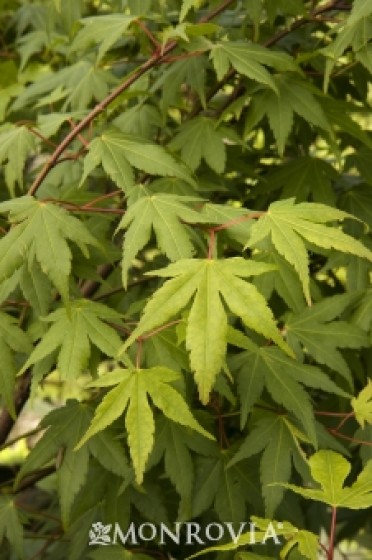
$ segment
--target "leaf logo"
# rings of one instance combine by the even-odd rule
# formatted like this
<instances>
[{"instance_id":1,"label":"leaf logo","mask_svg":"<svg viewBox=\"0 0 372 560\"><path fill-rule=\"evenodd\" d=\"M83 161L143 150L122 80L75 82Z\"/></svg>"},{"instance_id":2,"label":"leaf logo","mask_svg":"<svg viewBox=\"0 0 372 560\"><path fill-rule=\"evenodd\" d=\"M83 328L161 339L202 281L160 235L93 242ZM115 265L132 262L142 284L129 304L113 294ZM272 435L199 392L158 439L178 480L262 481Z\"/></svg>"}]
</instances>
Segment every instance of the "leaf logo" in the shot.
<instances>
[{"instance_id":1,"label":"leaf logo","mask_svg":"<svg viewBox=\"0 0 372 560\"><path fill-rule=\"evenodd\" d=\"M100 522L95 522L97 523L92 524L92 527L89 532L89 539L90 537L89 545L97 545L106 546L111 544L111 537L109 534L112 528L112 524L104 525Z\"/></svg>"}]
</instances>

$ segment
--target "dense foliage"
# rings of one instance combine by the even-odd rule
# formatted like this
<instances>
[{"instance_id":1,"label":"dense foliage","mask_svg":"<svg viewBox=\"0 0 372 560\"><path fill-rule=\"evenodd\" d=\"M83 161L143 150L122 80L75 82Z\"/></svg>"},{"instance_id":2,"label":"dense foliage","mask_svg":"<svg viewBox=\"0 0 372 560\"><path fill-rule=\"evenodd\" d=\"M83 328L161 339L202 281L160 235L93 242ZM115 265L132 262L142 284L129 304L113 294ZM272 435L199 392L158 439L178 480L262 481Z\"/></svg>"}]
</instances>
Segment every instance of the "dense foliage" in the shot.
<instances>
[{"instance_id":1,"label":"dense foliage","mask_svg":"<svg viewBox=\"0 0 372 560\"><path fill-rule=\"evenodd\" d=\"M94 560L180 558L199 552L209 558L250 560L340 558L370 558L372 536L372 385L370 381L372 312L372 137L371 132L372 0L1 0L0 25L0 385L3 410L0 415L0 461L9 463L10 451L24 440L16 431L24 410L35 408L42 417L35 440L11 468L3 466L0 499L0 558ZM255 545L245 529L237 540L227 532L219 540L181 544L149 537L137 545L91 546L89 540L109 545L115 522L124 533L131 525L193 523L202 527L229 523L236 529L252 518L260 536L276 525L281 544L272 537Z\"/></svg>"}]
</instances>

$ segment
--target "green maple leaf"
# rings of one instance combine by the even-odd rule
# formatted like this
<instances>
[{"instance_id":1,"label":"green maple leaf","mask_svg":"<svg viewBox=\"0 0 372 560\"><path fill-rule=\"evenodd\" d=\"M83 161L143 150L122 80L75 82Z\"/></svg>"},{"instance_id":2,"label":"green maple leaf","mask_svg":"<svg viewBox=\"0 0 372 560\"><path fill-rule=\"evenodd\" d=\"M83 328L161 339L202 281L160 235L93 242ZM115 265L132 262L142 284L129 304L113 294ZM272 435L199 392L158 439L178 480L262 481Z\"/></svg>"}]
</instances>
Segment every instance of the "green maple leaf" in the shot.
<instances>
[{"instance_id":1,"label":"green maple leaf","mask_svg":"<svg viewBox=\"0 0 372 560\"><path fill-rule=\"evenodd\" d=\"M234 332L230 328L228 342L247 349L246 351L232 358L229 362L230 367L239 371L238 381L241 398L241 426L243 427L246 423L248 415L266 387L273 399L290 411L300 420L307 434L313 443L316 444L315 423L310 398L302 386L320 389L329 393L349 398L351 396L340 388L324 373L318 367L302 364L290 358L277 348L258 347L245 337L237 340Z\"/></svg>"},{"instance_id":2,"label":"green maple leaf","mask_svg":"<svg viewBox=\"0 0 372 560\"><path fill-rule=\"evenodd\" d=\"M365 423L372 424L372 380L369 378L368 383L360 393L356 397L351 400L351 404L355 413L355 417L359 424L364 429Z\"/></svg>"},{"instance_id":3,"label":"green maple leaf","mask_svg":"<svg viewBox=\"0 0 372 560\"><path fill-rule=\"evenodd\" d=\"M365 18L372 13L372 4L371 0L354 0L349 18L347 20L346 25L351 26L353 25L363 18Z\"/></svg>"},{"instance_id":4,"label":"green maple leaf","mask_svg":"<svg viewBox=\"0 0 372 560\"><path fill-rule=\"evenodd\" d=\"M293 115L296 113L308 122L329 132L331 132L330 126L326 116L321 106L306 83L292 77L292 76L281 75L277 77L274 77L275 91L268 90L260 94L260 98L256 100L257 107L256 112L256 122L261 119L264 114L267 114L269 124L272 130L278 146L279 153L282 155L284 151L285 145L294 122Z\"/></svg>"},{"instance_id":5,"label":"green maple leaf","mask_svg":"<svg viewBox=\"0 0 372 560\"><path fill-rule=\"evenodd\" d=\"M230 41L220 43L212 47L211 56L219 80L222 79L229 69L230 64L240 73L251 79L268 86L276 92L278 92L277 86L272 75L268 71L264 66L269 66L281 71L298 71L298 67L292 58L288 55L282 52L276 52L272 50L256 44L245 42L234 42Z\"/></svg>"},{"instance_id":6,"label":"green maple leaf","mask_svg":"<svg viewBox=\"0 0 372 560\"><path fill-rule=\"evenodd\" d=\"M6 536L12 548L19 558L24 558L23 535L23 528L14 500L11 496L3 495L0 498L0 544Z\"/></svg>"},{"instance_id":7,"label":"green maple leaf","mask_svg":"<svg viewBox=\"0 0 372 560\"><path fill-rule=\"evenodd\" d=\"M193 8L200 8L205 2L205 0L183 0L182 5L179 16L179 21L182 22L185 18L190 10Z\"/></svg>"},{"instance_id":8,"label":"green maple leaf","mask_svg":"<svg viewBox=\"0 0 372 560\"><path fill-rule=\"evenodd\" d=\"M195 420L183 398L169 383L179 378L179 374L164 367L155 367L145 370L128 370L120 369L104 376L99 380L91 384L95 386L109 386L115 384L119 384L107 394L97 408L92 423L77 447L79 449L94 435L103 430L126 411L125 416L125 424L128 434L128 443L135 473L137 482L141 485L149 456L154 444L154 436L155 426L153 413L148 400L149 395L153 402L168 418L185 426L190 427L208 438L213 439L211 435L202 428L199 423Z\"/></svg>"},{"instance_id":9,"label":"green maple leaf","mask_svg":"<svg viewBox=\"0 0 372 560\"><path fill-rule=\"evenodd\" d=\"M51 280L64 298L68 299L68 278L71 272L71 264L72 254L67 242L67 238L77 244L85 256L89 256L86 245L97 245L97 242L80 220L70 215L67 211L52 203L41 202L29 196L25 196L6 202L0 203L0 212L10 212L9 221L14 224L7 234L0 239L0 252L2 256L0 264L0 281L12 275L24 262L26 257L31 264L35 260L39 263L42 270Z\"/></svg>"},{"instance_id":10,"label":"green maple leaf","mask_svg":"<svg viewBox=\"0 0 372 560\"><path fill-rule=\"evenodd\" d=\"M186 204L201 201L194 197L180 196L169 194L157 193L142 197L129 207L127 212L119 224L118 229L126 228L127 231L124 238L122 268L124 286L127 287L128 271L137 253L150 241L152 230L155 232L159 247L169 259L173 261L184 258L191 257L194 251L188 232L185 226L181 224L181 220L192 223L205 221L201 215Z\"/></svg>"},{"instance_id":11,"label":"green maple leaf","mask_svg":"<svg viewBox=\"0 0 372 560\"><path fill-rule=\"evenodd\" d=\"M121 344L121 339L114 329L103 321L120 321L121 316L112 309L102 304L87 300L74 300L68 308L59 308L46 317L45 321L52 324L33 351L24 365L22 371L34 364L36 364L59 348L57 363L57 367L64 379L76 379L87 365L91 350L91 343L108 356L115 356Z\"/></svg>"},{"instance_id":12,"label":"green maple leaf","mask_svg":"<svg viewBox=\"0 0 372 560\"><path fill-rule=\"evenodd\" d=\"M181 311L192 299L193 301L187 321L186 334L186 345L190 353L191 367L194 373L201 401L206 403L216 378L223 364L226 352L227 340L227 317L223 301L235 316L239 316L245 325L275 342L287 352L292 353L278 331L272 313L263 297L254 286L241 278L261 274L273 268L269 265L250 261L237 257L223 260L193 259L183 259L162 269L149 274L165 277L174 277L157 290L147 304L139 324L125 343L124 349L134 342L136 338L162 325Z\"/></svg>"},{"instance_id":13,"label":"green maple leaf","mask_svg":"<svg viewBox=\"0 0 372 560\"><path fill-rule=\"evenodd\" d=\"M190 451L193 447L193 439L197 434L185 427L171 421L165 417L159 417L156 423L156 436L153 454L150 458L149 464L149 468L158 463L163 455L164 461L165 471L170 480L173 484L181 498L179 506L179 519L189 519L191 516L191 503L193 491L194 477L194 466ZM202 445L205 445L205 439L200 437Z\"/></svg>"},{"instance_id":14,"label":"green maple leaf","mask_svg":"<svg viewBox=\"0 0 372 560\"><path fill-rule=\"evenodd\" d=\"M242 489L249 490L245 487L240 471L236 468L226 469L228 457L217 449L212 456L199 458L196 467L195 483L192 508L192 517L197 517L213 505L216 512L221 521L228 519L235 523L238 523L245 518L247 495Z\"/></svg>"},{"instance_id":15,"label":"green maple leaf","mask_svg":"<svg viewBox=\"0 0 372 560\"><path fill-rule=\"evenodd\" d=\"M253 428L228 466L234 466L237 462L262 452L262 456L260 464L260 475L265 506L267 514L271 516L274 512L282 500L284 493L280 486L273 486L272 483L280 480L285 483L289 480L292 469L292 457L303 461L297 447L297 435L302 433L297 431L291 422L283 416L271 414L267 414L259 420ZM306 441L306 436L302 436Z\"/></svg>"},{"instance_id":16,"label":"green maple leaf","mask_svg":"<svg viewBox=\"0 0 372 560\"><path fill-rule=\"evenodd\" d=\"M16 486L29 473L41 468L53 461L60 454L62 459L57 471L57 480L61 506L62 517L65 527L69 524L70 514L76 495L86 481L89 464L89 457L92 456L105 468L116 475L130 480L132 476L124 450L115 438L113 434L107 431L92 438L87 446L76 451L75 447L88 428L94 412L87 406L72 400L67 401L66 405L49 413L42 421L40 427L48 429L32 449L17 475Z\"/></svg>"},{"instance_id":17,"label":"green maple leaf","mask_svg":"<svg viewBox=\"0 0 372 560\"><path fill-rule=\"evenodd\" d=\"M324 223L354 217L344 212L321 204L311 203L294 204L294 198L275 202L271 204L266 214L257 220L250 230L250 239L248 246L252 247L262 240L269 236L276 250L294 267L300 278L306 300L311 303L309 285L308 256L304 240L316 246L326 249L335 249L342 252L352 254L372 261L372 252L357 240L341 231L335 227L325 226Z\"/></svg>"},{"instance_id":18,"label":"green maple leaf","mask_svg":"<svg viewBox=\"0 0 372 560\"><path fill-rule=\"evenodd\" d=\"M267 178L270 189L275 189L282 188L282 198L295 197L297 202L305 201L311 196L314 201L322 203L330 203L334 202L334 194L332 188L332 182L338 179L338 172L328 163L320 159L309 156L303 156L291 160L275 169Z\"/></svg>"},{"instance_id":19,"label":"green maple leaf","mask_svg":"<svg viewBox=\"0 0 372 560\"><path fill-rule=\"evenodd\" d=\"M206 162L216 173L220 174L224 172L226 161L226 149L223 141L224 135L216 128L216 124L212 119L205 117L198 117L182 125L179 132L168 146L172 149L181 150L181 157L192 170L196 170L199 167L202 157Z\"/></svg>"},{"instance_id":20,"label":"green maple leaf","mask_svg":"<svg viewBox=\"0 0 372 560\"><path fill-rule=\"evenodd\" d=\"M62 108L64 112L67 107L71 106L73 110L81 110L86 109L92 99L100 101L106 97L110 86L117 83L117 79L110 73L87 60L80 60L74 64L61 69L54 73L48 73L26 88L17 98L11 107L12 111L17 111L28 105L45 100L43 96L56 91L66 93L66 100Z\"/></svg>"},{"instance_id":21,"label":"green maple leaf","mask_svg":"<svg viewBox=\"0 0 372 560\"><path fill-rule=\"evenodd\" d=\"M193 185L194 181L188 171L182 163L178 163L162 146L150 143L147 139L132 135L124 134L114 127L110 127L90 143L88 153L84 159L84 170L80 185L84 182L89 174L100 164L115 183L124 190L134 184L134 173L132 167L153 175L178 177Z\"/></svg>"},{"instance_id":22,"label":"green maple leaf","mask_svg":"<svg viewBox=\"0 0 372 560\"><path fill-rule=\"evenodd\" d=\"M5 175L5 180L10 192L14 197L16 184L17 182L23 190L23 176L26 160L36 145L35 139L35 135L30 132L25 126L16 126L4 131L0 136L0 164L5 163L4 167Z\"/></svg>"},{"instance_id":23,"label":"green maple leaf","mask_svg":"<svg viewBox=\"0 0 372 560\"><path fill-rule=\"evenodd\" d=\"M319 556L319 536L309 531L303 530L294 529L293 535L288 536L286 537L288 541L282 549L280 553L280 558L286 558L293 548L297 547L299 553L301 553L303 557L309 560L318 560Z\"/></svg>"},{"instance_id":24,"label":"green maple leaf","mask_svg":"<svg viewBox=\"0 0 372 560\"><path fill-rule=\"evenodd\" d=\"M32 350L31 341L21 328L17 325L18 320L5 313L0 312L0 353L1 357L0 362L0 392L5 402L6 407L15 419L16 414L14 406L14 393L17 370L13 352L19 352L27 354Z\"/></svg>"},{"instance_id":25,"label":"green maple leaf","mask_svg":"<svg viewBox=\"0 0 372 560\"><path fill-rule=\"evenodd\" d=\"M272 250L271 252L261 251L256 255L252 255L254 259L271 264L277 269L262 276L255 278L254 283L261 293L269 300L274 290L276 291L285 302L289 308L296 312L301 311L304 307L305 301L301 283L297 274L293 267L278 253Z\"/></svg>"},{"instance_id":26,"label":"green maple leaf","mask_svg":"<svg viewBox=\"0 0 372 560\"><path fill-rule=\"evenodd\" d=\"M289 317L285 326L288 342L298 352L302 346L318 362L326 365L346 378L351 385L352 382L349 368L338 348L357 348L366 347L370 344L367 334L358 326L342 320L332 321L335 317L341 314L344 309L357 299L358 294L340 294L323 300L309 308L305 308L302 312Z\"/></svg>"},{"instance_id":27,"label":"green maple leaf","mask_svg":"<svg viewBox=\"0 0 372 560\"><path fill-rule=\"evenodd\" d=\"M99 47L97 55L97 65L104 55L120 38L128 28L132 22L136 19L135 16L129 16L122 14L109 14L109 15L89 17L79 20L84 27L76 35L70 47L70 52L74 52L87 49L90 45L99 43Z\"/></svg>"},{"instance_id":28,"label":"green maple leaf","mask_svg":"<svg viewBox=\"0 0 372 560\"><path fill-rule=\"evenodd\" d=\"M372 460L368 461L366 465L354 483L350 487L345 487L344 483L351 470L351 465L343 456L333 451L327 450L321 450L312 455L308 462L313 479L322 488L316 489L309 489L290 484L279 484L306 498L322 502L335 508L340 507L358 510L368 508L372 506Z\"/></svg>"}]
</instances>

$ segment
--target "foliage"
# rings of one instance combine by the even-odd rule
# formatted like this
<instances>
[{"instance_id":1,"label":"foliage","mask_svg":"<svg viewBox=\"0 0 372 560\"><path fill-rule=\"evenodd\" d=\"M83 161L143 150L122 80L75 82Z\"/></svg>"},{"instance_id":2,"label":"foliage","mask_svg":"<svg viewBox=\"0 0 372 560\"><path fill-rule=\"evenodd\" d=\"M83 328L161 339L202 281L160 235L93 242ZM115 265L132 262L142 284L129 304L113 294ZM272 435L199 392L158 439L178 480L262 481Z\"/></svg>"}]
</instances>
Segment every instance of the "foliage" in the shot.
<instances>
[{"instance_id":1,"label":"foliage","mask_svg":"<svg viewBox=\"0 0 372 560\"><path fill-rule=\"evenodd\" d=\"M247 560L335 558L335 549L353 545L363 559L371 533L372 386L369 367L372 357L371 271L372 253L372 137L370 133L372 0L358 0L2 0L0 16L0 363L1 559L119 559L180 558L208 553L210 558ZM156 538L120 545L111 540L116 523L124 534L132 525L181 526L182 543ZM27 436L18 433L23 408L39 416L38 437L8 472L13 450ZM219 538L185 543L187 523L230 529Z\"/></svg>"}]
</instances>

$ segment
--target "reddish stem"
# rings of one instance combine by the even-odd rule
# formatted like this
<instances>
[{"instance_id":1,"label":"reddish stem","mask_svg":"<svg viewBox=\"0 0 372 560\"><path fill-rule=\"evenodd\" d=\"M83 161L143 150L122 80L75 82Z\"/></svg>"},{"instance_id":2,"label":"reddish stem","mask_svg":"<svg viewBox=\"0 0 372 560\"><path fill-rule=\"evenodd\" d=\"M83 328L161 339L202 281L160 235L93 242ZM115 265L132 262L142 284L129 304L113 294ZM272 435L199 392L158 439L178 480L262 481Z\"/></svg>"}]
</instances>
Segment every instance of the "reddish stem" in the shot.
<instances>
[{"instance_id":1,"label":"reddish stem","mask_svg":"<svg viewBox=\"0 0 372 560\"><path fill-rule=\"evenodd\" d=\"M336 526L337 513L337 509L336 507L332 507L332 512L331 523L329 539L329 547L328 551L327 560L333 560L334 556L334 546Z\"/></svg>"},{"instance_id":2,"label":"reddish stem","mask_svg":"<svg viewBox=\"0 0 372 560\"><path fill-rule=\"evenodd\" d=\"M335 429L336 432L339 432L340 428L346 423L346 421L355 416L355 414L353 410L346 415L342 419L338 425Z\"/></svg>"},{"instance_id":3,"label":"reddish stem","mask_svg":"<svg viewBox=\"0 0 372 560\"><path fill-rule=\"evenodd\" d=\"M116 190L114 191L104 195L102 195L96 198L82 206L84 208L88 208L92 206L98 202L111 198L113 198L120 194L124 193L123 192L122 190Z\"/></svg>"},{"instance_id":4,"label":"reddish stem","mask_svg":"<svg viewBox=\"0 0 372 560\"><path fill-rule=\"evenodd\" d=\"M255 212L252 212L243 216L238 217L213 228L215 232L221 231L229 228L239 223L264 216L267 212L263 211L259 211Z\"/></svg>"},{"instance_id":5,"label":"reddish stem","mask_svg":"<svg viewBox=\"0 0 372 560\"><path fill-rule=\"evenodd\" d=\"M77 136L77 137L80 141L82 145L86 148L88 147L89 143L82 135L83 134L78 133ZM73 131L76 127L76 125L72 118L69 118L67 119Z\"/></svg>"},{"instance_id":6,"label":"reddish stem","mask_svg":"<svg viewBox=\"0 0 372 560\"><path fill-rule=\"evenodd\" d=\"M140 19L139 19L135 21L135 22L147 36L155 48L157 53L158 52L159 52L161 48L161 44L159 43L155 37L151 32L143 23Z\"/></svg>"},{"instance_id":7,"label":"reddish stem","mask_svg":"<svg viewBox=\"0 0 372 560\"><path fill-rule=\"evenodd\" d=\"M150 332L145 335L144 335L138 339L137 340L141 339L143 341L148 339L162 331L174 325L178 324L183 320L174 320Z\"/></svg>"},{"instance_id":8,"label":"reddish stem","mask_svg":"<svg viewBox=\"0 0 372 560\"><path fill-rule=\"evenodd\" d=\"M211 260L213 258L213 254L215 249L215 229L213 228L212 227L209 231L208 253L208 257L207 255L208 260Z\"/></svg>"},{"instance_id":9,"label":"reddish stem","mask_svg":"<svg viewBox=\"0 0 372 560\"><path fill-rule=\"evenodd\" d=\"M344 417L349 416L350 413L340 413L336 412L320 411L314 411L314 414L320 416L339 417L346 418Z\"/></svg>"},{"instance_id":10,"label":"reddish stem","mask_svg":"<svg viewBox=\"0 0 372 560\"><path fill-rule=\"evenodd\" d=\"M359 445L365 445L371 447L372 447L372 442L370 441L363 440L356 438L351 437L339 432L338 432L334 429L332 429L328 428L327 431L335 436Z\"/></svg>"}]
</instances>

